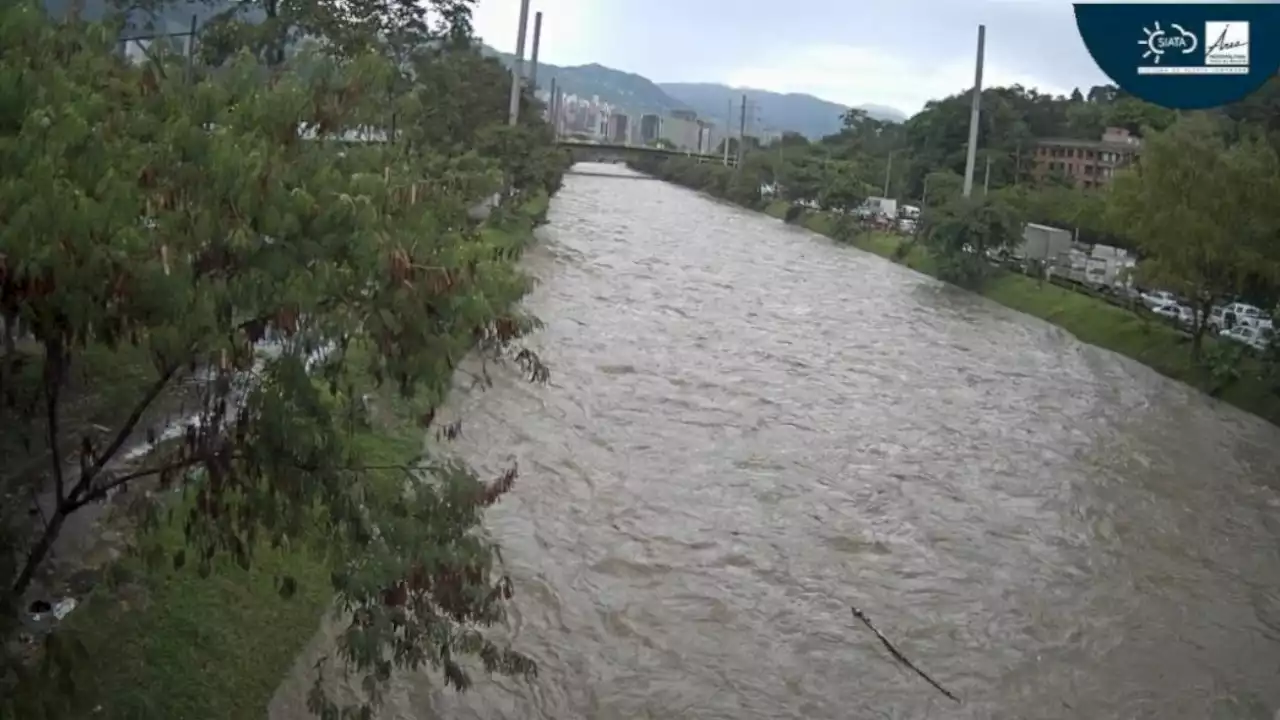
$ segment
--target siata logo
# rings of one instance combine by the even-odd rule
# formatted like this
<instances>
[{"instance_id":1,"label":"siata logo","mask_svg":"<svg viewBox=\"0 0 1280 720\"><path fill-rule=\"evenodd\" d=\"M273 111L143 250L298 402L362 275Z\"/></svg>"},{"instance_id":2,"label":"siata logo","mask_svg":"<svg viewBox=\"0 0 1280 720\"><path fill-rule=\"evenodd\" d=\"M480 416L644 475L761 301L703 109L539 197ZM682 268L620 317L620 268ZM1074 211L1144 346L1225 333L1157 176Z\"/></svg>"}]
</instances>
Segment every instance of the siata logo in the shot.
<instances>
[{"instance_id":1,"label":"siata logo","mask_svg":"<svg viewBox=\"0 0 1280 720\"><path fill-rule=\"evenodd\" d=\"M1170 32L1166 32L1161 26L1159 22L1155 22L1151 28L1143 27L1145 38L1138 41L1138 45L1146 47L1141 59L1149 60L1155 65L1159 65L1166 52L1172 53L1176 51L1184 55L1192 53L1198 48L1198 40L1195 34L1184 29L1181 25L1174 23L1170 25Z\"/></svg>"},{"instance_id":2,"label":"siata logo","mask_svg":"<svg viewBox=\"0 0 1280 720\"><path fill-rule=\"evenodd\" d=\"M1205 23L1205 66L1249 66L1249 23L1245 21L1227 22L1211 21Z\"/></svg>"}]
</instances>

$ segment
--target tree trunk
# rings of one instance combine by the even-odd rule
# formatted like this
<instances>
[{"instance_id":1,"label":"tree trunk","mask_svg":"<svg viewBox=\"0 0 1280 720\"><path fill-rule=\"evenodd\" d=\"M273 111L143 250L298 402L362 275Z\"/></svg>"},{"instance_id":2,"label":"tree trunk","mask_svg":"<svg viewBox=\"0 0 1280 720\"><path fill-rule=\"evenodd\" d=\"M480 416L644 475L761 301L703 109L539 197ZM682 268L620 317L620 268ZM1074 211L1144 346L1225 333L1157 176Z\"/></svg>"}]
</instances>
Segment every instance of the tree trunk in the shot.
<instances>
[{"instance_id":1,"label":"tree trunk","mask_svg":"<svg viewBox=\"0 0 1280 720\"><path fill-rule=\"evenodd\" d=\"M61 530L67 516L59 506L54 511L39 540L29 553L20 574L12 587L12 593L15 598L20 598L29 587L34 578L36 570L43 564Z\"/></svg>"},{"instance_id":2,"label":"tree trunk","mask_svg":"<svg viewBox=\"0 0 1280 720\"><path fill-rule=\"evenodd\" d=\"M1208 317L1208 303L1200 298L1192 303L1193 313L1191 359L1194 365L1199 365L1200 361L1204 334Z\"/></svg>"}]
</instances>

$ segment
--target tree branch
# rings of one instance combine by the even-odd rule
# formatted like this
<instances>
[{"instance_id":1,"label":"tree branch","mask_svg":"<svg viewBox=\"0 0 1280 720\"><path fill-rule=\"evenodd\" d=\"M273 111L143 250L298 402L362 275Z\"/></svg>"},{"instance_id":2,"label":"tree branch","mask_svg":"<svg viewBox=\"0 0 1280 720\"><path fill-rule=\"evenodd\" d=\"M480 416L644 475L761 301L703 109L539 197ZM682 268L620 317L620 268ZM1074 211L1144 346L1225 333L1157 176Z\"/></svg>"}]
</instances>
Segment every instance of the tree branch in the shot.
<instances>
[{"instance_id":1,"label":"tree branch","mask_svg":"<svg viewBox=\"0 0 1280 720\"><path fill-rule=\"evenodd\" d=\"M884 636L871 622L867 615L855 606L851 606L853 616L867 626L878 638L893 657L912 670L931 685L951 700L960 703L960 699L915 665Z\"/></svg>"},{"instance_id":2,"label":"tree branch","mask_svg":"<svg viewBox=\"0 0 1280 720\"><path fill-rule=\"evenodd\" d=\"M107 464L120 450L133 432L144 413L166 388L179 367L176 363L171 365L151 387L135 407L120 429L110 445L100 454L92 465L82 471L78 481L64 502L69 506L80 507L84 504L77 502L81 495L89 490L91 484ZM65 500L59 499L60 506Z\"/></svg>"},{"instance_id":3,"label":"tree branch","mask_svg":"<svg viewBox=\"0 0 1280 720\"><path fill-rule=\"evenodd\" d=\"M56 497L54 502L59 505L65 501L65 479L63 465L64 459L60 451L59 405L65 355L62 351L61 339L54 339L47 344L44 376L46 396L46 421Z\"/></svg>"},{"instance_id":4,"label":"tree branch","mask_svg":"<svg viewBox=\"0 0 1280 720\"><path fill-rule=\"evenodd\" d=\"M106 498L111 491L135 480L166 472L185 469L198 465L208 459L208 455L202 454L195 456L188 457L161 467L152 467L134 471L113 477L110 481L96 486L74 501L68 504L66 512L70 513L92 502Z\"/></svg>"}]
</instances>

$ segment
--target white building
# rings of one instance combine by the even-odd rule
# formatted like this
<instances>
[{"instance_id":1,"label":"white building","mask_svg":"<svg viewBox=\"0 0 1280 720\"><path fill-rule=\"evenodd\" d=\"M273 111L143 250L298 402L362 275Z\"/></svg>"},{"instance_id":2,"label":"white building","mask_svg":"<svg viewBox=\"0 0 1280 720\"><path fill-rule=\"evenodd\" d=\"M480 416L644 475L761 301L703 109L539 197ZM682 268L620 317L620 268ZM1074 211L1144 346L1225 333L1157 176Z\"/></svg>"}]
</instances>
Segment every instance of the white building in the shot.
<instances>
[{"instance_id":1,"label":"white building","mask_svg":"<svg viewBox=\"0 0 1280 720\"><path fill-rule=\"evenodd\" d=\"M662 117L660 123L658 136L672 144L678 149L690 152L699 152L703 142L702 127L699 121L673 117Z\"/></svg>"}]
</instances>

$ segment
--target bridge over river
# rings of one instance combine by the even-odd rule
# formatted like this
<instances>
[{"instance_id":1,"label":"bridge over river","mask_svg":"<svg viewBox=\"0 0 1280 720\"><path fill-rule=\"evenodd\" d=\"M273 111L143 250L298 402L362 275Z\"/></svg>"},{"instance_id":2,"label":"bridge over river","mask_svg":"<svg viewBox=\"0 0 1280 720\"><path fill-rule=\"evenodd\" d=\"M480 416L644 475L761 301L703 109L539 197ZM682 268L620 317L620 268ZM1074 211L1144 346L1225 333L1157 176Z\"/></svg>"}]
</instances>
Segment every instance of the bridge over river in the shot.
<instances>
[{"instance_id":1,"label":"bridge over river","mask_svg":"<svg viewBox=\"0 0 1280 720\"><path fill-rule=\"evenodd\" d=\"M619 163L643 157L685 157L704 162L736 166L736 158L732 156L726 158L720 155L696 153L674 149L642 146L588 142L569 139L562 139L557 142L560 147L570 150L575 162L588 164L605 163Z\"/></svg>"},{"instance_id":2,"label":"bridge over river","mask_svg":"<svg viewBox=\"0 0 1280 720\"><path fill-rule=\"evenodd\" d=\"M532 341L554 371L549 388L498 373L496 388L458 393L450 412L466 419L459 451L479 466L495 470L512 454L525 472L517 488L487 516L517 585L510 637L541 664L534 684L482 679L470 693L456 696L425 676L399 677L382 717L620 719L1082 718L1269 718L1280 706L1280 431L1114 354L1081 344L1056 328L869 255L665 183L569 177L527 266L542 281L528 303L548 324ZM327 625L272 703L272 718L302 718L312 663L334 631ZM955 705L895 662L849 612L856 604L916 663L965 700ZM590 170L627 174L613 165Z\"/></svg>"}]
</instances>

